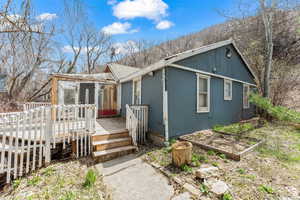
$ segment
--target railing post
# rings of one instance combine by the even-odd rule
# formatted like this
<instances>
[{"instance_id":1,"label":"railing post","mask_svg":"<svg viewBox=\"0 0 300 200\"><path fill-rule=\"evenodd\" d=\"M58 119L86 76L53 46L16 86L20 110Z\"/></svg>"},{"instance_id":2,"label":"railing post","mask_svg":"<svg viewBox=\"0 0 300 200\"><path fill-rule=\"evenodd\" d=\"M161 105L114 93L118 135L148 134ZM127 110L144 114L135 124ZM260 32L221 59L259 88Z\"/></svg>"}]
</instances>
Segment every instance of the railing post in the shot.
<instances>
[{"instance_id":1,"label":"railing post","mask_svg":"<svg viewBox=\"0 0 300 200\"><path fill-rule=\"evenodd\" d=\"M52 137L53 131L53 123L51 115L51 107L46 109L47 113L46 118L47 116L46 124L47 130L45 132L45 165L48 166L50 164L51 160L51 148L50 141ZM54 140L53 142L55 142Z\"/></svg>"}]
</instances>

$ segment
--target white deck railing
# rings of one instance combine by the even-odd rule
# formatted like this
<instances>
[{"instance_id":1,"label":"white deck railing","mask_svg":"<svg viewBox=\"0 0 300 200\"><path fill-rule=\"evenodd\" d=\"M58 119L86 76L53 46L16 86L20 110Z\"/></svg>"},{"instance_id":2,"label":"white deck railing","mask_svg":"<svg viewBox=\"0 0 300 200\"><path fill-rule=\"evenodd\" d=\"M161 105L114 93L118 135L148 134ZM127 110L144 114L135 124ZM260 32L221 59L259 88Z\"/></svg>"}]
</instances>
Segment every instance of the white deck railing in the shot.
<instances>
[{"instance_id":1,"label":"white deck railing","mask_svg":"<svg viewBox=\"0 0 300 200\"><path fill-rule=\"evenodd\" d=\"M46 107L51 106L51 103L49 102L27 102L23 104L23 110L26 111L32 109L34 109L40 107Z\"/></svg>"},{"instance_id":2,"label":"white deck railing","mask_svg":"<svg viewBox=\"0 0 300 200\"><path fill-rule=\"evenodd\" d=\"M75 146L76 152L76 157L85 156L91 154L91 136L95 131L95 105L58 105L60 106L41 107L18 113L4 115L6 118L0 126L0 154L0 173L6 173L7 177L7 183L9 183L13 175L14 179L28 173L45 164L49 164L51 160L51 149L55 148L58 143L62 143L62 148L65 149L67 144Z\"/></svg>"},{"instance_id":3,"label":"white deck railing","mask_svg":"<svg viewBox=\"0 0 300 200\"><path fill-rule=\"evenodd\" d=\"M148 106L144 105L126 105L126 128L128 129L131 136L135 145L140 144L144 144L146 141L146 134L148 131Z\"/></svg>"}]
</instances>

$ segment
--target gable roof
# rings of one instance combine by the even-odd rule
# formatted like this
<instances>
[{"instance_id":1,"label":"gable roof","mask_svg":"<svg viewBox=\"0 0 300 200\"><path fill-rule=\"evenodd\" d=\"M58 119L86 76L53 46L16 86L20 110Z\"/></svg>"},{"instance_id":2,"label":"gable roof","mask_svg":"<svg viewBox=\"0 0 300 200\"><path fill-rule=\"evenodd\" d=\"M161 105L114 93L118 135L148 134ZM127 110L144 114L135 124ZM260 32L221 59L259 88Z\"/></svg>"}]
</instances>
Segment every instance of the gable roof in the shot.
<instances>
[{"instance_id":1,"label":"gable roof","mask_svg":"<svg viewBox=\"0 0 300 200\"><path fill-rule=\"evenodd\" d=\"M116 81L118 81L122 79L122 78L126 78L127 76L136 72L141 71L141 69L135 67L125 66L127 65L122 65L115 63L111 63L106 65L109 67L110 71L114 77Z\"/></svg>"},{"instance_id":2,"label":"gable roof","mask_svg":"<svg viewBox=\"0 0 300 200\"><path fill-rule=\"evenodd\" d=\"M231 44L232 44L240 56L242 60L253 77L256 79L256 77L253 71L250 66L237 47L233 39L223 41L204 46L194 49L185 51L181 53L175 54L171 56L169 56L145 68L141 70L131 74L128 76L120 80L121 82L125 82L135 78L146 74L150 72L155 71L162 68L172 64L180 60L199 54L215 49Z\"/></svg>"},{"instance_id":3,"label":"gable roof","mask_svg":"<svg viewBox=\"0 0 300 200\"><path fill-rule=\"evenodd\" d=\"M116 81L118 81L122 79L127 77L127 76L136 72L141 71L141 69L134 67L127 66L115 63L112 63L107 65L109 67L110 71L114 77Z\"/></svg>"}]
</instances>

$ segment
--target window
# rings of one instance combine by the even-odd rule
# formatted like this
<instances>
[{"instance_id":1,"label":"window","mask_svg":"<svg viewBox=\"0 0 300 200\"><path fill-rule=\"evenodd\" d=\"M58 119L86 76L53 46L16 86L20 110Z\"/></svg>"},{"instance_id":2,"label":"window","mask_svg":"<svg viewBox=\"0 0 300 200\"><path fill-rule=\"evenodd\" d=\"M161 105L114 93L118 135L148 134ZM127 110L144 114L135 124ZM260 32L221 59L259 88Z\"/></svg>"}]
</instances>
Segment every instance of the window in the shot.
<instances>
[{"instance_id":1,"label":"window","mask_svg":"<svg viewBox=\"0 0 300 200\"><path fill-rule=\"evenodd\" d=\"M224 79L224 100L232 100L232 81Z\"/></svg>"},{"instance_id":2,"label":"window","mask_svg":"<svg viewBox=\"0 0 300 200\"><path fill-rule=\"evenodd\" d=\"M68 105L75 104L76 95L76 91L75 89L71 89L67 88L68 89L64 89L64 105Z\"/></svg>"},{"instance_id":3,"label":"window","mask_svg":"<svg viewBox=\"0 0 300 200\"><path fill-rule=\"evenodd\" d=\"M250 86L245 84L243 86L243 108L246 109L250 107L249 98Z\"/></svg>"},{"instance_id":4,"label":"window","mask_svg":"<svg viewBox=\"0 0 300 200\"><path fill-rule=\"evenodd\" d=\"M139 79L133 80L133 92L132 103L133 105L137 105L141 104L141 78L137 78Z\"/></svg>"},{"instance_id":5,"label":"window","mask_svg":"<svg viewBox=\"0 0 300 200\"><path fill-rule=\"evenodd\" d=\"M210 102L210 78L211 77L198 74L197 75L197 111L198 113L205 112L209 112Z\"/></svg>"}]
</instances>

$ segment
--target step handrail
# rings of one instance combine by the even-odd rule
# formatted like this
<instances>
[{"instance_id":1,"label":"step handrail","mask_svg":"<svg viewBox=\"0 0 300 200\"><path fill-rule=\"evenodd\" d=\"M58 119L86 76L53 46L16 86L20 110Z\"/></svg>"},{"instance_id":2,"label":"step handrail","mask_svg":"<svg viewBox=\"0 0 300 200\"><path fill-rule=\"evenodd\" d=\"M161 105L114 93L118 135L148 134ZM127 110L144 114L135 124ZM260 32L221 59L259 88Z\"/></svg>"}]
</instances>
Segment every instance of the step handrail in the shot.
<instances>
[{"instance_id":1,"label":"step handrail","mask_svg":"<svg viewBox=\"0 0 300 200\"><path fill-rule=\"evenodd\" d=\"M126 108L126 128L128 129L129 133L129 134L132 138L134 146L137 146L137 142L138 138L136 137L138 137L137 132L138 124L138 120L135 116L135 115L129 105L127 103Z\"/></svg>"}]
</instances>

